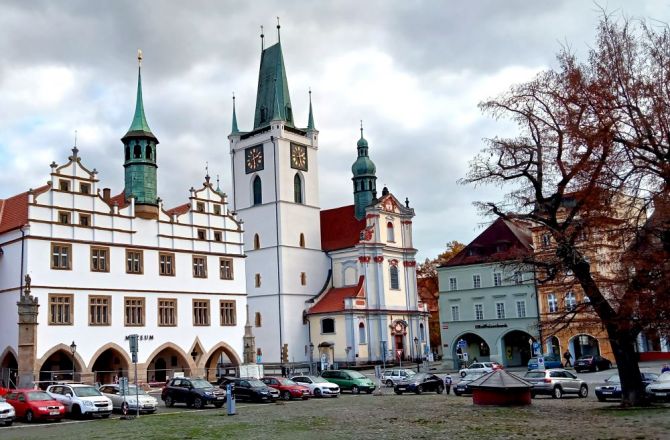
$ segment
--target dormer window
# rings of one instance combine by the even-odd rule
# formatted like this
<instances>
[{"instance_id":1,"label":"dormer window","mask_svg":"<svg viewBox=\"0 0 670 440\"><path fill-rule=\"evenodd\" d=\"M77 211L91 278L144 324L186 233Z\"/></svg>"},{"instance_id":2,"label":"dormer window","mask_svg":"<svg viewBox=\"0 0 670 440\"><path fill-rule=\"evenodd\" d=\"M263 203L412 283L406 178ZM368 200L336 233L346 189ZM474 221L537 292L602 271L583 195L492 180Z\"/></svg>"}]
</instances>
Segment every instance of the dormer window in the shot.
<instances>
[{"instance_id":1,"label":"dormer window","mask_svg":"<svg viewBox=\"0 0 670 440\"><path fill-rule=\"evenodd\" d=\"M86 183L80 183L80 193L83 194L90 194L90 184Z\"/></svg>"},{"instance_id":2,"label":"dormer window","mask_svg":"<svg viewBox=\"0 0 670 440\"><path fill-rule=\"evenodd\" d=\"M197 202L196 207L197 212L204 213L205 211L205 206L204 202Z\"/></svg>"},{"instance_id":3,"label":"dormer window","mask_svg":"<svg viewBox=\"0 0 670 440\"><path fill-rule=\"evenodd\" d=\"M62 191L70 191L70 182L66 180L59 180L59 189Z\"/></svg>"}]
</instances>

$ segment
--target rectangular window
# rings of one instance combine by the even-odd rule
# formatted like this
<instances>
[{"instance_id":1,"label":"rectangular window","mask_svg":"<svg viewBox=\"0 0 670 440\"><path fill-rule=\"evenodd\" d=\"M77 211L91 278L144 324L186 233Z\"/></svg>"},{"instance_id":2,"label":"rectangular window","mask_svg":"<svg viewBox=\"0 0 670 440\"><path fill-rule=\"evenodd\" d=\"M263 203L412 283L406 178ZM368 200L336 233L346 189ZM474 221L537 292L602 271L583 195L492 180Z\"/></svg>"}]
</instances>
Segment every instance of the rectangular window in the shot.
<instances>
[{"instance_id":1,"label":"rectangular window","mask_svg":"<svg viewBox=\"0 0 670 440\"><path fill-rule=\"evenodd\" d=\"M91 224L91 216L87 214L79 214L79 225L84 226L90 226Z\"/></svg>"},{"instance_id":2,"label":"rectangular window","mask_svg":"<svg viewBox=\"0 0 670 440\"><path fill-rule=\"evenodd\" d=\"M525 301L521 300L517 300L519 301L516 301L517 315L518 318L525 318L526 316L526 306Z\"/></svg>"},{"instance_id":3,"label":"rectangular window","mask_svg":"<svg viewBox=\"0 0 670 440\"><path fill-rule=\"evenodd\" d=\"M172 253L159 253L159 274L163 276L175 276L175 255Z\"/></svg>"},{"instance_id":4,"label":"rectangular window","mask_svg":"<svg viewBox=\"0 0 670 440\"><path fill-rule=\"evenodd\" d=\"M449 277L449 290L452 291L456 291L457 289L457 280L455 277L451 277L450 279Z\"/></svg>"},{"instance_id":5,"label":"rectangular window","mask_svg":"<svg viewBox=\"0 0 670 440\"><path fill-rule=\"evenodd\" d=\"M483 320L484 318L483 309L483 305L481 304L476 304L474 305L475 313L475 319L478 320Z\"/></svg>"},{"instance_id":6,"label":"rectangular window","mask_svg":"<svg viewBox=\"0 0 670 440\"><path fill-rule=\"evenodd\" d=\"M481 286L481 279L480 275L476 274L477 275L473 275L473 288L480 288Z\"/></svg>"},{"instance_id":7,"label":"rectangular window","mask_svg":"<svg viewBox=\"0 0 670 440\"><path fill-rule=\"evenodd\" d=\"M193 299L193 326L210 326L210 304L209 300L203 300Z\"/></svg>"},{"instance_id":8,"label":"rectangular window","mask_svg":"<svg viewBox=\"0 0 670 440\"><path fill-rule=\"evenodd\" d=\"M158 298L158 326L177 326L177 299L170 299Z\"/></svg>"},{"instance_id":9,"label":"rectangular window","mask_svg":"<svg viewBox=\"0 0 670 440\"><path fill-rule=\"evenodd\" d=\"M558 310L558 304L556 296L554 293L550 293L547 298L548 304L548 309L549 313L556 313Z\"/></svg>"},{"instance_id":10,"label":"rectangular window","mask_svg":"<svg viewBox=\"0 0 670 440\"><path fill-rule=\"evenodd\" d=\"M135 298L127 297L124 298L125 312L125 318L124 322L125 326L145 326L145 298Z\"/></svg>"},{"instance_id":11,"label":"rectangular window","mask_svg":"<svg viewBox=\"0 0 670 440\"><path fill-rule=\"evenodd\" d=\"M197 236L199 240L205 240L206 238L206 230L204 229L198 229L197 232Z\"/></svg>"},{"instance_id":12,"label":"rectangular window","mask_svg":"<svg viewBox=\"0 0 670 440\"><path fill-rule=\"evenodd\" d=\"M390 266L390 288L393 289L399 289L399 275L397 266Z\"/></svg>"},{"instance_id":13,"label":"rectangular window","mask_svg":"<svg viewBox=\"0 0 670 440\"><path fill-rule=\"evenodd\" d=\"M103 247L91 247L91 271L96 272L109 272L109 248Z\"/></svg>"},{"instance_id":14,"label":"rectangular window","mask_svg":"<svg viewBox=\"0 0 670 440\"><path fill-rule=\"evenodd\" d=\"M197 212L201 212L201 213L205 212L205 206L204 202L197 202L196 207Z\"/></svg>"},{"instance_id":15,"label":"rectangular window","mask_svg":"<svg viewBox=\"0 0 670 440\"><path fill-rule=\"evenodd\" d=\"M218 242L221 242L222 240L222 233L219 231L214 231L214 240Z\"/></svg>"},{"instance_id":16,"label":"rectangular window","mask_svg":"<svg viewBox=\"0 0 670 440\"><path fill-rule=\"evenodd\" d=\"M216 215L221 215L221 205L215 204L213 204L213 213Z\"/></svg>"},{"instance_id":17,"label":"rectangular window","mask_svg":"<svg viewBox=\"0 0 670 440\"><path fill-rule=\"evenodd\" d=\"M206 257L202 256L193 256L193 277L198 278L207 278L207 272Z\"/></svg>"},{"instance_id":18,"label":"rectangular window","mask_svg":"<svg viewBox=\"0 0 670 440\"><path fill-rule=\"evenodd\" d=\"M502 284L502 273L497 272L493 274L494 284L494 286L501 286Z\"/></svg>"},{"instance_id":19,"label":"rectangular window","mask_svg":"<svg viewBox=\"0 0 670 440\"><path fill-rule=\"evenodd\" d=\"M233 300L220 300L220 326L236 326L236 302Z\"/></svg>"},{"instance_id":20,"label":"rectangular window","mask_svg":"<svg viewBox=\"0 0 670 440\"><path fill-rule=\"evenodd\" d=\"M460 313L459 306L451 306L451 313L452 321L460 321Z\"/></svg>"},{"instance_id":21,"label":"rectangular window","mask_svg":"<svg viewBox=\"0 0 670 440\"><path fill-rule=\"evenodd\" d=\"M233 280L233 260L229 258L220 258L220 278L226 280Z\"/></svg>"},{"instance_id":22,"label":"rectangular window","mask_svg":"<svg viewBox=\"0 0 670 440\"><path fill-rule=\"evenodd\" d=\"M255 276L255 287L257 288L261 286L261 275L258 273L256 273Z\"/></svg>"},{"instance_id":23,"label":"rectangular window","mask_svg":"<svg viewBox=\"0 0 670 440\"><path fill-rule=\"evenodd\" d=\"M71 224L71 212L59 211L58 216L58 222L62 224Z\"/></svg>"},{"instance_id":24,"label":"rectangular window","mask_svg":"<svg viewBox=\"0 0 670 440\"><path fill-rule=\"evenodd\" d=\"M497 302L496 305L496 315L497 319L505 319L505 304L501 302Z\"/></svg>"},{"instance_id":25,"label":"rectangular window","mask_svg":"<svg viewBox=\"0 0 670 440\"><path fill-rule=\"evenodd\" d=\"M522 272L518 271L517 270L514 274L514 278L515 284L522 284L523 282L523 276Z\"/></svg>"},{"instance_id":26,"label":"rectangular window","mask_svg":"<svg viewBox=\"0 0 670 440\"><path fill-rule=\"evenodd\" d=\"M80 193L83 194L90 194L90 188L91 188L89 183L80 183Z\"/></svg>"},{"instance_id":27,"label":"rectangular window","mask_svg":"<svg viewBox=\"0 0 670 440\"><path fill-rule=\"evenodd\" d=\"M111 324L111 296L89 296L89 325L94 326L107 326Z\"/></svg>"},{"instance_id":28,"label":"rectangular window","mask_svg":"<svg viewBox=\"0 0 670 440\"><path fill-rule=\"evenodd\" d=\"M545 233L541 237L541 243L543 248L546 248L550 246L551 242L551 237L550 235Z\"/></svg>"},{"instance_id":29,"label":"rectangular window","mask_svg":"<svg viewBox=\"0 0 670 440\"><path fill-rule=\"evenodd\" d=\"M49 294L49 325L73 325L73 294Z\"/></svg>"},{"instance_id":30,"label":"rectangular window","mask_svg":"<svg viewBox=\"0 0 670 440\"><path fill-rule=\"evenodd\" d=\"M143 274L143 251L139 250L130 250L126 249L126 261L127 259L126 271L127 273L138 274Z\"/></svg>"},{"instance_id":31,"label":"rectangular window","mask_svg":"<svg viewBox=\"0 0 670 440\"><path fill-rule=\"evenodd\" d=\"M69 191L70 189L70 182L67 180L61 180L63 179L59 180L59 189L62 191Z\"/></svg>"},{"instance_id":32,"label":"rectangular window","mask_svg":"<svg viewBox=\"0 0 670 440\"><path fill-rule=\"evenodd\" d=\"M72 248L70 244L66 244L52 243L51 246L51 268L61 270L71 270L71 254Z\"/></svg>"}]
</instances>

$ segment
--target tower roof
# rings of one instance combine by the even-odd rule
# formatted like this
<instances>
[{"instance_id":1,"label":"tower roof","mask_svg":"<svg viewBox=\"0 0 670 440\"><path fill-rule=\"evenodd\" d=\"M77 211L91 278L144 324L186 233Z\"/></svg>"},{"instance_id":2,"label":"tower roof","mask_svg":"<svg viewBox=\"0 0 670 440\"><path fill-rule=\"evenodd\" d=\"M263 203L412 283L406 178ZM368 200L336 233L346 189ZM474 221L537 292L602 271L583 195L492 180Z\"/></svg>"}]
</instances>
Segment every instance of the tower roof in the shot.
<instances>
[{"instance_id":1,"label":"tower roof","mask_svg":"<svg viewBox=\"0 0 670 440\"><path fill-rule=\"evenodd\" d=\"M156 140L156 138L149 127L146 118L143 104L141 74L141 68L142 52L138 50L138 60L140 64L138 67L138 79L136 105L134 116L130 127L124 137L136 136L149 137Z\"/></svg>"},{"instance_id":2,"label":"tower roof","mask_svg":"<svg viewBox=\"0 0 670 440\"><path fill-rule=\"evenodd\" d=\"M257 93L254 124L254 130L268 125L271 121L276 119L285 121L286 125L294 127L293 117L286 73L283 56L280 42L262 51Z\"/></svg>"},{"instance_id":3,"label":"tower roof","mask_svg":"<svg viewBox=\"0 0 670 440\"><path fill-rule=\"evenodd\" d=\"M361 122L361 136L357 143L358 156L352 167L352 172L354 177L367 176L373 176L376 172L376 167L373 161L369 158L368 151L368 142L363 136L363 128Z\"/></svg>"},{"instance_id":4,"label":"tower roof","mask_svg":"<svg viewBox=\"0 0 670 440\"><path fill-rule=\"evenodd\" d=\"M231 134L235 135L240 133L239 131L236 114L235 96L233 94L233 106L232 123Z\"/></svg>"},{"instance_id":5,"label":"tower roof","mask_svg":"<svg viewBox=\"0 0 670 440\"><path fill-rule=\"evenodd\" d=\"M312 93L310 88L309 95L309 112L308 119L307 130L315 130L314 117L313 118L312 99L311 100Z\"/></svg>"}]
</instances>

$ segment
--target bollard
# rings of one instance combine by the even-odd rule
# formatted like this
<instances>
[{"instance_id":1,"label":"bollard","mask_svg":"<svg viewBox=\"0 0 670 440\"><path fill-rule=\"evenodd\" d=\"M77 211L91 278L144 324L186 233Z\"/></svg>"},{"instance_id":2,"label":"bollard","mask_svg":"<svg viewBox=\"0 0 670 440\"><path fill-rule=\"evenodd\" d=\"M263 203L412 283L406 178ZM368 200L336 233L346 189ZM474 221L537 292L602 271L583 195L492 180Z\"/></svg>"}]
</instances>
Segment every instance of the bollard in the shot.
<instances>
[{"instance_id":1,"label":"bollard","mask_svg":"<svg viewBox=\"0 0 670 440\"><path fill-rule=\"evenodd\" d=\"M230 416L237 414L236 413L235 396L234 394L235 386L233 383L229 383L226 387L227 395L227 414Z\"/></svg>"}]
</instances>

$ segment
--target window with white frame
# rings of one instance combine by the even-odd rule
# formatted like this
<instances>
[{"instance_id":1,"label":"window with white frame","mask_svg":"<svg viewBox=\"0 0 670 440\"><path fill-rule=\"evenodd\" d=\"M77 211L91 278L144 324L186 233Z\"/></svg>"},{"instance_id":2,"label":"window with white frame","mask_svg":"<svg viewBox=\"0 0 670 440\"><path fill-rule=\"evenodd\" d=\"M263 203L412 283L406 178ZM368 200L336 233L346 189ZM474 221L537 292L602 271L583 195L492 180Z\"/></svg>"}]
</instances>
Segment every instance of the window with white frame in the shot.
<instances>
[{"instance_id":1,"label":"window with white frame","mask_svg":"<svg viewBox=\"0 0 670 440\"><path fill-rule=\"evenodd\" d=\"M497 302L496 305L496 315L497 319L505 319L505 304L502 302Z\"/></svg>"},{"instance_id":2,"label":"window with white frame","mask_svg":"<svg viewBox=\"0 0 670 440\"><path fill-rule=\"evenodd\" d=\"M523 282L523 275L521 271L515 271L514 274L514 280L515 284L522 284Z\"/></svg>"},{"instance_id":3,"label":"window with white frame","mask_svg":"<svg viewBox=\"0 0 670 440\"><path fill-rule=\"evenodd\" d=\"M474 276L473 274L473 288L480 288L481 286L481 278L479 274L475 274Z\"/></svg>"},{"instance_id":4,"label":"window with white frame","mask_svg":"<svg viewBox=\"0 0 670 440\"><path fill-rule=\"evenodd\" d=\"M484 319L483 306L482 304L475 304L474 306L475 316L475 320L482 320Z\"/></svg>"},{"instance_id":5,"label":"window with white frame","mask_svg":"<svg viewBox=\"0 0 670 440\"><path fill-rule=\"evenodd\" d=\"M558 310L558 304L556 296L554 293L550 293L547 297L548 305L548 312L551 313L556 313Z\"/></svg>"},{"instance_id":6,"label":"window with white frame","mask_svg":"<svg viewBox=\"0 0 670 440\"><path fill-rule=\"evenodd\" d=\"M526 305L525 300L517 300L516 303L517 317L520 318L525 318L526 316Z\"/></svg>"},{"instance_id":7,"label":"window with white frame","mask_svg":"<svg viewBox=\"0 0 670 440\"><path fill-rule=\"evenodd\" d=\"M571 311L575 309L576 307L576 299L575 294L571 291L570 291L566 293L565 298L565 304L566 310Z\"/></svg>"},{"instance_id":8,"label":"window with white frame","mask_svg":"<svg viewBox=\"0 0 670 440\"><path fill-rule=\"evenodd\" d=\"M496 272L493 274L494 286L501 286L502 284L502 273L498 272Z\"/></svg>"},{"instance_id":9,"label":"window with white frame","mask_svg":"<svg viewBox=\"0 0 670 440\"><path fill-rule=\"evenodd\" d=\"M452 291L456 291L457 289L457 279L454 277L450 277L449 280L449 290Z\"/></svg>"},{"instance_id":10,"label":"window with white frame","mask_svg":"<svg viewBox=\"0 0 670 440\"><path fill-rule=\"evenodd\" d=\"M453 306L451 306L451 313L452 321L460 321L460 312L458 304Z\"/></svg>"}]
</instances>

